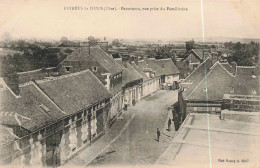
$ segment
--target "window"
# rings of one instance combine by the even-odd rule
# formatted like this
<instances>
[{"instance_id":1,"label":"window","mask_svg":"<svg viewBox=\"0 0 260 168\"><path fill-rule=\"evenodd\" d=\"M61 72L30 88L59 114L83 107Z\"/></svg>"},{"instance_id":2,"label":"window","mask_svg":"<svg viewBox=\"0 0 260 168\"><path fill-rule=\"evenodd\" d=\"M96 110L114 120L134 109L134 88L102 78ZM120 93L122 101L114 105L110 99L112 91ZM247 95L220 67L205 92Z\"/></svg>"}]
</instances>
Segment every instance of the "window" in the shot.
<instances>
[{"instance_id":1,"label":"window","mask_svg":"<svg viewBox=\"0 0 260 168\"><path fill-rule=\"evenodd\" d=\"M97 67L95 66L93 66L92 69L93 72L97 72Z\"/></svg>"},{"instance_id":2,"label":"window","mask_svg":"<svg viewBox=\"0 0 260 168\"><path fill-rule=\"evenodd\" d=\"M230 87L230 93L234 93L234 87Z\"/></svg>"},{"instance_id":3,"label":"window","mask_svg":"<svg viewBox=\"0 0 260 168\"><path fill-rule=\"evenodd\" d=\"M256 94L256 90L253 89L252 92L253 96L254 95Z\"/></svg>"},{"instance_id":4,"label":"window","mask_svg":"<svg viewBox=\"0 0 260 168\"><path fill-rule=\"evenodd\" d=\"M196 107L194 107L194 111L198 111L198 108Z\"/></svg>"},{"instance_id":5,"label":"window","mask_svg":"<svg viewBox=\"0 0 260 168\"><path fill-rule=\"evenodd\" d=\"M66 71L69 72L70 71L70 67L65 67Z\"/></svg>"},{"instance_id":6,"label":"window","mask_svg":"<svg viewBox=\"0 0 260 168\"><path fill-rule=\"evenodd\" d=\"M221 107L217 107L216 110L216 112L220 112L221 111Z\"/></svg>"}]
</instances>

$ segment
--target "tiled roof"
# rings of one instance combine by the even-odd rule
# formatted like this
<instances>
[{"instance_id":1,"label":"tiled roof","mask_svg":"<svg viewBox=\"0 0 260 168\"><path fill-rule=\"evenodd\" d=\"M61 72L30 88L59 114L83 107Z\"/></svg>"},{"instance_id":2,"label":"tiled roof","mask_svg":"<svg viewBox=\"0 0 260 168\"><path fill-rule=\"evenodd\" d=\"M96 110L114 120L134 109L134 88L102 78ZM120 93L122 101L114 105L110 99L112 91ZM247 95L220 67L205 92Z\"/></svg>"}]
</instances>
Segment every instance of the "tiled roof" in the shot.
<instances>
[{"instance_id":1,"label":"tiled roof","mask_svg":"<svg viewBox=\"0 0 260 168\"><path fill-rule=\"evenodd\" d=\"M56 120L65 115L58 109L57 109L55 105L37 89L37 85L36 87L32 82L24 86L20 87L20 97L16 98L8 89L0 91L1 103L1 123L8 125L19 125L28 130L33 131ZM44 112L40 105L48 106L49 112Z\"/></svg>"},{"instance_id":2,"label":"tiled roof","mask_svg":"<svg viewBox=\"0 0 260 168\"><path fill-rule=\"evenodd\" d=\"M260 76L260 75L259 71L260 69L259 67L251 66L237 66L236 69L236 76L251 76L253 75Z\"/></svg>"},{"instance_id":3,"label":"tiled roof","mask_svg":"<svg viewBox=\"0 0 260 168\"><path fill-rule=\"evenodd\" d=\"M10 129L4 126L0 125L0 147L4 146L16 140L17 138L11 131L13 130L8 130Z\"/></svg>"},{"instance_id":4,"label":"tiled roof","mask_svg":"<svg viewBox=\"0 0 260 168\"><path fill-rule=\"evenodd\" d=\"M123 58L114 58L114 59L119 65L123 66L122 59Z\"/></svg>"},{"instance_id":5,"label":"tiled roof","mask_svg":"<svg viewBox=\"0 0 260 168\"><path fill-rule=\"evenodd\" d=\"M155 70L155 74L156 76L167 75L178 74L180 73L178 69L171 59L170 58L168 59L149 59L148 58L147 63L154 72Z\"/></svg>"},{"instance_id":6,"label":"tiled roof","mask_svg":"<svg viewBox=\"0 0 260 168\"><path fill-rule=\"evenodd\" d=\"M195 54L200 60L204 60L204 56L206 58L211 57L211 56L208 50L204 49L193 49L188 53L192 53L191 52Z\"/></svg>"},{"instance_id":7,"label":"tiled roof","mask_svg":"<svg viewBox=\"0 0 260 168\"><path fill-rule=\"evenodd\" d=\"M67 113L65 114L70 114L76 112L101 101L112 96L110 92L106 88L90 70L85 70L80 72L59 77L57 79L51 80L40 81L36 81L37 84L43 91L49 97L62 109Z\"/></svg>"},{"instance_id":8,"label":"tiled roof","mask_svg":"<svg viewBox=\"0 0 260 168\"><path fill-rule=\"evenodd\" d=\"M127 83L142 79L143 77L139 72L128 63L127 63L125 68L123 70L123 77L122 75L123 79L122 79L123 81L123 85L127 84Z\"/></svg>"},{"instance_id":9,"label":"tiled roof","mask_svg":"<svg viewBox=\"0 0 260 168\"><path fill-rule=\"evenodd\" d=\"M132 65L143 77L143 81L147 81L151 79L151 78L146 75L144 71L145 69L149 69L150 68L143 59L142 61L138 61L138 67L134 62Z\"/></svg>"},{"instance_id":10,"label":"tiled roof","mask_svg":"<svg viewBox=\"0 0 260 168\"><path fill-rule=\"evenodd\" d=\"M195 72L190 75L183 83L191 83L186 91L183 92L185 99L192 100L200 100L204 101L209 100L213 101L216 100L222 100L224 95L225 94L234 93L232 94L249 95L255 94L259 95L259 81L258 77L246 76L235 76L230 73L218 62L216 62L213 66L208 69L207 72L201 72L200 71L201 75ZM190 79L193 78L194 80Z\"/></svg>"},{"instance_id":11,"label":"tiled roof","mask_svg":"<svg viewBox=\"0 0 260 168\"><path fill-rule=\"evenodd\" d=\"M90 59L92 59L96 61L104 67L109 73L114 74L120 73L122 71L122 67L110 56L105 52L98 46L93 46L89 47L81 47L77 49L74 51L63 60L63 62L78 61L86 61ZM89 51L90 48L90 53Z\"/></svg>"},{"instance_id":12,"label":"tiled roof","mask_svg":"<svg viewBox=\"0 0 260 168\"><path fill-rule=\"evenodd\" d=\"M221 63L221 64L229 73L234 74L235 74L235 70L236 72L235 68L234 68L227 62L225 63Z\"/></svg>"},{"instance_id":13,"label":"tiled roof","mask_svg":"<svg viewBox=\"0 0 260 168\"><path fill-rule=\"evenodd\" d=\"M229 93L231 89L229 88L233 87L234 83L234 77L227 73L225 69L218 63L217 63L213 66L212 66L207 75L195 88L187 97L187 99L192 100L222 100L223 98L224 93Z\"/></svg>"},{"instance_id":14,"label":"tiled roof","mask_svg":"<svg viewBox=\"0 0 260 168\"><path fill-rule=\"evenodd\" d=\"M184 98L186 98L195 88L205 77L205 76L209 71L209 69L212 65L212 60L208 58L205 61L197 67L189 76L187 76L181 84L183 86L187 84L185 83L190 83L186 86L188 86L187 91L186 89L183 93Z\"/></svg>"},{"instance_id":15,"label":"tiled roof","mask_svg":"<svg viewBox=\"0 0 260 168\"><path fill-rule=\"evenodd\" d=\"M184 61L178 61L177 60L176 65L180 72L180 76L181 78L185 78L187 74L188 74L193 70L190 69L188 64Z\"/></svg>"}]
</instances>

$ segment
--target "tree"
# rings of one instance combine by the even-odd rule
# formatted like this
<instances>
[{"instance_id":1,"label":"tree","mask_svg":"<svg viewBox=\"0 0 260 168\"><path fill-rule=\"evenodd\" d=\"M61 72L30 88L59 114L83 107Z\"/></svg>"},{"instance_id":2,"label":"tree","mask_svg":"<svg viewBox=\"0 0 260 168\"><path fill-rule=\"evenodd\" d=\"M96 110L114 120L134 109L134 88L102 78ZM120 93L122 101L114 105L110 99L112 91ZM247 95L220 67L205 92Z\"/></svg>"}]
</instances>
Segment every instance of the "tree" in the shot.
<instances>
[{"instance_id":1,"label":"tree","mask_svg":"<svg viewBox=\"0 0 260 168\"><path fill-rule=\"evenodd\" d=\"M252 42L248 44L241 43L239 42L235 43L230 42L225 44L225 45L235 51L234 52L229 58L228 56L228 61L230 62L235 61L238 65L243 66L251 66L256 64L259 58L259 44Z\"/></svg>"},{"instance_id":2,"label":"tree","mask_svg":"<svg viewBox=\"0 0 260 168\"><path fill-rule=\"evenodd\" d=\"M9 42L11 40L11 36L9 32L4 32L1 37L1 39L5 42Z\"/></svg>"},{"instance_id":3,"label":"tree","mask_svg":"<svg viewBox=\"0 0 260 168\"><path fill-rule=\"evenodd\" d=\"M120 39L114 39L112 42L112 46L117 46L117 47L122 45L119 40Z\"/></svg>"},{"instance_id":4,"label":"tree","mask_svg":"<svg viewBox=\"0 0 260 168\"><path fill-rule=\"evenodd\" d=\"M69 41L67 37L63 36L63 38L62 36L60 40L61 42L65 42Z\"/></svg>"},{"instance_id":5,"label":"tree","mask_svg":"<svg viewBox=\"0 0 260 168\"><path fill-rule=\"evenodd\" d=\"M100 40L93 37L94 36L89 36L87 39L89 43L90 46L97 45L98 41L100 41Z\"/></svg>"},{"instance_id":6,"label":"tree","mask_svg":"<svg viewBox=\"0 0 260 168\"><path fill-rule=\"evenodd\" d=\"M187 52L191 50L191 49L195 49L195 41L193 40L189 41L187 41L185 42L186 46L186 50Z\"/></svg>"}]
</instances>

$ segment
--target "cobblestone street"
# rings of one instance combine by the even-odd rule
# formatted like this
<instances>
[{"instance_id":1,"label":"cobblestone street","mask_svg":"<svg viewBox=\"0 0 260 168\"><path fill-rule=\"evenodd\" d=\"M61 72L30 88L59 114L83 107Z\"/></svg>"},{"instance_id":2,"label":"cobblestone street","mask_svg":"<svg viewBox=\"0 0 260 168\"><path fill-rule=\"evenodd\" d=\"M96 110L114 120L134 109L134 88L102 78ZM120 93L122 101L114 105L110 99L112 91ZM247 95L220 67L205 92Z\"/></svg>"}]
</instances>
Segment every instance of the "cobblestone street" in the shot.
<instances>
[{"instance_id":1,"label":"cobblestone street","mask_svg":"<svg viewBox=\"0 0 260 168\"><path fill-rule=\"evenodd\" d=\"M165 135L163 132L166 128L165 127L167 119L168 112L167 108L172 104L177 101L177 91L170 91L160 90L153 95L144 99L135 106L129 107L129 113L135 116L130 123L114 142L110 144L108 148L104 151L94 160L90 164L91 166L102 165L130 165L149 164L153 164L156 160L163 152L169 145L171 138ZM159 128L161 132L160 142L156 142L156 128Z\"/></svg>"},{"instance_id":2,"label":"cobblestone street","mask_svg":"<svg viewBox=\"0 0 260 168\"><path fill-rule=\"evenodd\" d=\"M123 119L117 120L107 133L90 147L80 153L65 166L70 166L74 165L81 166L85 165L86 166L119 165L126 165L153 164L156 160L168 147L172 138L164 134L166 130L165 126L167 125L168 107L177 101L177 91L173 91L159 90L153 95L144 99L136 104L136 106L131 106L123 116ZM156 128L159 128L161 132L160 142L156 142Z\"/></svg>"}]
</instances>

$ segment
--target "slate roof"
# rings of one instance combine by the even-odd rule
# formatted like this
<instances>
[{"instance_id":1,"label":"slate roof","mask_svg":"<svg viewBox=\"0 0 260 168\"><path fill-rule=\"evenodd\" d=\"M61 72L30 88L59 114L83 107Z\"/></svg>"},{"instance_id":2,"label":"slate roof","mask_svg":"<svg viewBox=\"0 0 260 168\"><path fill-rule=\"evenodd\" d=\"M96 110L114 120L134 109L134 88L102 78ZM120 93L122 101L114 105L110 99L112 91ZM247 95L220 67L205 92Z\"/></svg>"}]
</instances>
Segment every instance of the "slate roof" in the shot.
<instances>
[{"instance_id":1,"label":"slate roof","mask_svg":"<svg viewBox=\"0 0 260 168\"><path fill-rule=\"evenodd\" d=\"M89 70L85 70L80 72L72 74L62 76L55 79L54 80L36 81L37 85L62 109L67 113L65 114L71 114L76 112L107 98L112 97L111 93L110 93L94 74Z\"/></svg>"},{"instance_id":2,"label":"slate roof","mask_svg":"<svg viewBox=\"0 0 260 168\"><path fill-rule=\"evenodd\" d=\"M176 66L170 58L168 59L157 59L151 58L153 59L149 59L148 58L147 63L152 70L156 72L155 73L156 76L167 75L179 74L180 72Z\"/></svg>"},{"instance_id":3,"label":"slate roof","mask_svg":"<svg viewBox=\"0 0 260 168\"><path fill-rule=\"evenodd\" d=\"M143 79L143 76L134 68L128 63L127 63L125 68L123 70L122 82L123 84L124 85L131 82L138 80Z\"/></svg>"},{"instance_id":4,"label":"slate roof","mask_svg":"<svg viewBox=\"0 0 260 168\"><path fill-rule=\"evenodd\" d=\"M80 62L85 61L92 59L96 61L102 66L105 68L108 73L115 74L122 72L122 67L110 56L105 52L98 46L92 46L90 47L81 47L72 52L72 53L65 58L62 62L71 62L76 61ZM90 53L89 51L90 48Z\"/></svg>"}]
</instances>

